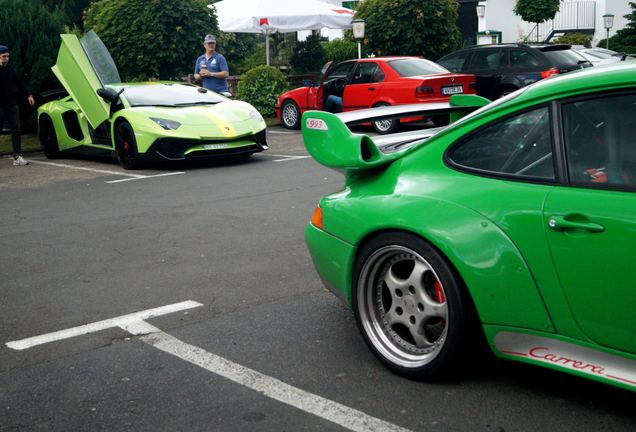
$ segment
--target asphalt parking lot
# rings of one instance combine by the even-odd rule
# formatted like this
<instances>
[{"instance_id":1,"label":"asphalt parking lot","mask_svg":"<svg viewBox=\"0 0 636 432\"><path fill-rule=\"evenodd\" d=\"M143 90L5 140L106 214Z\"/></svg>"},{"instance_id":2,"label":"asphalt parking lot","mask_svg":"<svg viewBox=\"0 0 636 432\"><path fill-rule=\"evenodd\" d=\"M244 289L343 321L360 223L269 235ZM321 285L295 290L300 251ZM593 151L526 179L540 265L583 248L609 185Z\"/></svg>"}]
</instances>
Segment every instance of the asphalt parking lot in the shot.
<instances>
[{"instance_id":1,"label":"asphalt parking lot","mask_svg":"<svg viewBox=\"0 0 636 432\"><path fill-rule=\"evenodd\" d=\"M635 394L542 369L491 360L473 369L474 358L466 358L467 374L454 381L434 384L413 382L393 375L374 359L359 336L351 312L321 286L304 244L303 230L319 197L342 187L342 175L318 165L307 155L298 133L274 127L267 132L271 150L243 161L152 166L142 171L125 171L113 160L75 158L48 160L40 153L29 154L30 167L12 167L9 159L0 159L0 294L0 431L120 431L247 431L347 430L362 431L534 431L538 430L633 431Z\"/></svg>"}]
</instances>

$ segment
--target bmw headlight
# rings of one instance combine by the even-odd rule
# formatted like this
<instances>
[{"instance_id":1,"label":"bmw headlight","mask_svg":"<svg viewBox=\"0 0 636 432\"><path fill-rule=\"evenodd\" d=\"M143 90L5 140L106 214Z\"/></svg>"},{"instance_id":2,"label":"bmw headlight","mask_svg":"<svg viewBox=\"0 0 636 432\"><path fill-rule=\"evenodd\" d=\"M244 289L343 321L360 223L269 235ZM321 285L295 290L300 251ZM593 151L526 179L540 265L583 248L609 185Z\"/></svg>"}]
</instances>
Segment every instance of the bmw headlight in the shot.
<instances>
[{"instance_id":1,"label":"bmw headlight","mask_svg":"<svg viewBox=\"0 0 636 432\"><path fill-rule=\"evenodd\" d=\"M256 109L252 108L249 113L250 117L254 120L258 122L264 122L264 120L262 116Z\"/></svg>"},{"instance_id":2,"label":"bmw headlight","mask_svg":"<svg viewBox=\"0 0 636 432\"><path fill-rule=\"evenodd\" d=\"M157 118L149 118L163 128L165 130L174 130L178 129L181 125L179 122L172 120Z\"/></svg>"}]
</instances>

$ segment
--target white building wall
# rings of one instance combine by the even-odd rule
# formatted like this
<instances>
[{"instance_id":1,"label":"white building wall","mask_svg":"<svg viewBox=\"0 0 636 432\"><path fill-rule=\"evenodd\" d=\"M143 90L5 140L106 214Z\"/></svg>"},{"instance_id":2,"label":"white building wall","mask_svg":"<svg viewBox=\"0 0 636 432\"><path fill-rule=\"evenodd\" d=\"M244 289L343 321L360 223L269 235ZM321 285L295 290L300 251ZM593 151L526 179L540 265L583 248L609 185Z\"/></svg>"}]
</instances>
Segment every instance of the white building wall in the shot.
<instances>
[{"instance_id":1,"label":"white building wall","mask_svg":"<svg viewBox=\"0 0 636 432\"><path fill-rule=\"evenodd\" d=\"M486 13L479 27L502 32L502 42L509 43L520 41L529 34L536 24L524 21L513 12L515 0L483 0L480 2L486 5ZM602 16L606 13L610 13L615 15L614 23L613 27L610 31L610 36L616 35L616 31L625 27L628 22L623 16L631 12L629 5L627 0L596 0L596 30L593 39L593 45L606 37ZM564 0L564 2L571 2L576 0Z\"/></svg>"},{"instance_id":2,"label":"white building wall","mask_svg":"<svg viewBox=\"0 0 636 432\"><path fill-rule=\"evenodd\" d=\"M606 38L606 31L604 28L604 22L602 16L607 13L615 15L613 26L609 33L610 37L615 35L618 30L626 27L629 21L624 16L630 13L632 10L629 5L627 0L597 0L597 10L596 31L593 42L594 46L599 40Z\"/></svg>"}]
</instances>

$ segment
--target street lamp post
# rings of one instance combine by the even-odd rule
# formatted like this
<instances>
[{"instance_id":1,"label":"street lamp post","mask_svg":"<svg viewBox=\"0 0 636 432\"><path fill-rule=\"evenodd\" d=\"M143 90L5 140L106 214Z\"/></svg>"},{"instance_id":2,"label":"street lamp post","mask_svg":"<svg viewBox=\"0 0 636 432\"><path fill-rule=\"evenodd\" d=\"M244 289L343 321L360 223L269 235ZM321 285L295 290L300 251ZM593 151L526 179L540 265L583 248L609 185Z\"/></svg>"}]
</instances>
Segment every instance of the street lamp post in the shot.
<instances>
[{"instance_id":1,"label":"street lamp post","mask_svg":"<svg viewBox=\"0 0 636 432\"><path fill-rule=\"evenodd\" d=\"M604 21L604 26L606 30L606 48L609 49L609 32L610 30L613 26L614 15L612 14L606 14L602 16Z\"/></svg>"},{"instance_id":2,"label":"street lamp post","mask_svg":"<svg viewBox=\"0 0 636 432\"><path fill-rule=\"evenodd\" d=\"M487 29L485 17L486 11L486 5L480 2L476 7L477 23L477 28L476 43L478 44L487 43L481 39L484 37L482 36Z\"/></svg>"},{"instance_id":3,"label":"street lamp post","mask_svg":"<svg viewBox=\"0 0 636 432\"><path fill-rule=\"evenodd\" d=\"M483 18L485 16L485 12L486 6L483 4L478 4L476 7L476 11L477 15L479 18Z\"/></svg>"},{"instance_id":4,"label":"street lamp post","mask_svg":"<svg viewBox=\"0 0 636 432\"><path fill-rule=\"evenodd\" d=\"M358 40L358 58L361 59L361 41L364 37L365 33L365 21L361 19L357 19L352 21L352 27L354 38Z\"/></svg>"}]
</instances>

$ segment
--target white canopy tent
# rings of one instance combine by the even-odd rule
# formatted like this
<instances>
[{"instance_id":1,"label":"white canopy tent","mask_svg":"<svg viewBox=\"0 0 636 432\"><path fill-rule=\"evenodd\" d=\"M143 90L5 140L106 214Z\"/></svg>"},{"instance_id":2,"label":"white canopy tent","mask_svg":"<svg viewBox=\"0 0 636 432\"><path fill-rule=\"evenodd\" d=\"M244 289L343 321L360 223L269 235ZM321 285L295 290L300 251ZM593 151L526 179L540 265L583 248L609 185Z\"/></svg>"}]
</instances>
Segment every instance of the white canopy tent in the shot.
<instances>
[{"instance_id":1,"label":"white canopy tent","mask_svg":"<svg viewBox=\"0 0 636 432\"><path fill-rule=\"evenodd\" d=\"M270 65L269 48L269 35L278 32L293 32L305 30L318 30L324 28L339 29L350 28L354 13L354 10L317 0L224 0L207 6L216 9L220 30L224 32L247 33L260 33L266 35L266 64Z\"/></svg>"}]
</instances>

